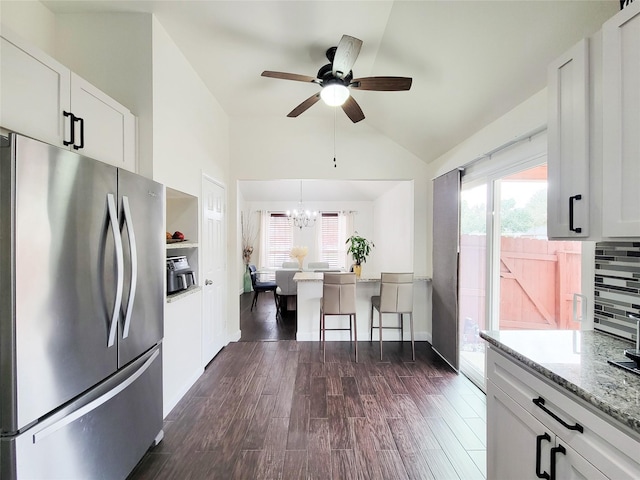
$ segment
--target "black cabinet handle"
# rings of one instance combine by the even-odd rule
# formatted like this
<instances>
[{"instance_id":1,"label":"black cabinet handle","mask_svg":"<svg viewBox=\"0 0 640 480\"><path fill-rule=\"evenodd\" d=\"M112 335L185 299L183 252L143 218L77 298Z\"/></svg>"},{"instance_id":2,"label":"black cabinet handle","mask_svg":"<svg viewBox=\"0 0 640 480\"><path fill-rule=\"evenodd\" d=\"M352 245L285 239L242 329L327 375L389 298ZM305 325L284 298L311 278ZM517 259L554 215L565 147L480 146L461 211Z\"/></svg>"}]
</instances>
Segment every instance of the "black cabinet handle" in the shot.
<instances>
[{"instance_id":1,"label":"black cabinet handle","mask_svg":"<svg viewBox=\"0 0 640 480\"><path fill-rule=\"evenodd\" d=\"M549 434L545 432L543 435L538 435L536 438L536 474L538 478L542 478L550 480L550 475L545 471L540 472L542 441L545 440L550 442L551 440Z\"/></svg>"},{"instance_id":2,"label":"black cabinet handle","mask_svg":"<svg viewBox=\"0 0 640 480\"><path fill-rule=\"evenodd\" d=\"M554 419L566 428L570 430L579 431L577 432L583 433L583 427L579 424L570 425L563 420L545 406L545 401L543 397L539 397L531 401L535 404Z\"/></svg>"},{"instance_id":3,"label":"black cabinet handle","mask_svg":"<svg viewBox=\"0 0 640 480\"><path fill-rule=\"evenodd\" d=\"M71 112L63 111L63 116L66 117L70 117L70 140L64 140L63 143L66 146L71 145L75 143L75 118L76 118Z\"/></svg>"},{"instance_id":4,"label":"black cabinet handle","mask_svg":"<svg viewBox=\"0 0 640 480\"><path fill-rule=\"evenodd\" d=\"M74 117L74 122L78 121L80 125L80 144L76 146L74 142L73 148L77 150L81 148L84 148L84 119L79 117Z\"/></svg>"},{"instance_id":5,"label":"black cabinet handle","mask_svg":"<svg viewBox=\"0 0 640 480\"><path fill-rule=\"evenodd\" d=\"M583 199L581 194L577 194L569 197L569 230L580 234L582 230L581 227L574 227L574 201Z\"/></svg>"},{"instance_id":6,"label":"black cabinet handle","mask_svg":"<svg viewBox=\"0 0 640 480\"><path fill-rule=\"evenodd\" d=\"M550 456L550 480L556 480L556 454L559 453L566 455L566 450L563 446L559 444L558 446L551 449Z\"/></svg>"}]
</instances>

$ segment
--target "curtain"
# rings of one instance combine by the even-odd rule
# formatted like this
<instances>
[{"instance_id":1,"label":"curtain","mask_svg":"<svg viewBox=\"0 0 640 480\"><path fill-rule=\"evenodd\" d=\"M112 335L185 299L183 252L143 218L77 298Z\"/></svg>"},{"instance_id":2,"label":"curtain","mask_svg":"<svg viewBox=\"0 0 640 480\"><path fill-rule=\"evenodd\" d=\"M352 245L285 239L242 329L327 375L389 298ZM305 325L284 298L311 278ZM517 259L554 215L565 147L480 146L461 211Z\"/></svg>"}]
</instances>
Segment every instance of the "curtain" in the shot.
<instances>
[{"instance_id":1,"label":"curtain","mask_svg":"<svg viewBox=\"0 0 640 480\"><path fill-rule=\"evenodd\" d=\"M432 254L433 262L432 295L432 349L457 371L459 370L458 293L459 214L459 209L461 182L461 171L456 169L433 180L434 189L433 198L433 250Z\"/></svg>"},{"instance_id":2,"label":"curtain","mask_svg":"<svg viewBox=\"0 0 640 480\"><path fill-rule=\"evenodd\" d=\"M323 236L324 224L323 212L318 212L318 216L316 225L314 227L315 230L313 252L313 258L308 260L311 261L318 262L324 260L322 255L324 248Z\"/></svg>"},{"instance_id":3,"label":"curtain","mask_svg":"<svg viewBox=\"0 0 640 480\"><path fill-rule=\"evenodd\" d=\"M354 233L354 212L350 211L345 212L340 212L338 221L339 235L339 240L338 267L349 270L349 269L353 262L349 254L347 253L348 247L346 244L346 239Z\"/></svg>"},{"instance_id":4,"label":"curtain","mask_svg":"<svg viewBox=\"0 0 640 480\"><path fill-rule=\"evenodd\" d=\"M267 263L267 259L268 253L267 249L268 239L268 231L270 212L263 209L260 213L260 219L259 242L260 248L259 253L258 264L258 268L263 268Z\"/></svg>"}]
</instances>

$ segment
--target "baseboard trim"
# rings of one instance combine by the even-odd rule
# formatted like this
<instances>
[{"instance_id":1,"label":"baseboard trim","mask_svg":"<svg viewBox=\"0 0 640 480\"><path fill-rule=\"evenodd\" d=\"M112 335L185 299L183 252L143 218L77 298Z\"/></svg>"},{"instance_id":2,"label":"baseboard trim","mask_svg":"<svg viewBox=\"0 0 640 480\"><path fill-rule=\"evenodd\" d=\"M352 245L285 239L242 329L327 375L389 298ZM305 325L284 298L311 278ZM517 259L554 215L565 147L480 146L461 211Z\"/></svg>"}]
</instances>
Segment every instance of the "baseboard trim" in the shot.
<instances>
[{"instance_id":1,"label":"baseboard trim","mask_svg":"<svg viewBox=\"0 0 640 480\"><path fill-rule=\"evenodd\" d=\"M298 332L296 335L296 341L319 341L319 331L313 332ZM327 332L327 341L350 341L348 332L341 332L337 334L334 332ZM429 332L424 331L422 332L414 332L414 340L431 344L432 337ZM383 341L400 341L399 334L395 337L392 336L394 332L385 332L383 335ZM369 341L368 330L367 333L366 338L359 337L358 341ZM374 328L374 341L378 341L378 337ZM405 334L404 341L410 341L408 334ZM341 338L335 338L340 334ZM386 338L387 335L391 335L390 338Z\"/></svg>"},{"instance_id":2,"label":"baseboard trim","mask_svg":"<svg viewBox=\"0 0 640 480\"><path fill-rule=\"evenodd\" d=\"M204 372L204 369L201 368L194 372L194 374L185 382L180 390L169 400L163 401L163 418L166 418L172 410L184 396L188 391L196 382Z\"/></svg>"},{"instance_id":3,"label":"baseboard trim","mask_svg":"<svg viewBox=\"0 0 640 480\"><path fill-rule=\"evenodd\" d=\"M233 335L232 333L229 337L229 342L228 340L227 344L231 342L236 342L240 341L241 335L241 330L237 330Z\"/></svg>"}]
</instances>

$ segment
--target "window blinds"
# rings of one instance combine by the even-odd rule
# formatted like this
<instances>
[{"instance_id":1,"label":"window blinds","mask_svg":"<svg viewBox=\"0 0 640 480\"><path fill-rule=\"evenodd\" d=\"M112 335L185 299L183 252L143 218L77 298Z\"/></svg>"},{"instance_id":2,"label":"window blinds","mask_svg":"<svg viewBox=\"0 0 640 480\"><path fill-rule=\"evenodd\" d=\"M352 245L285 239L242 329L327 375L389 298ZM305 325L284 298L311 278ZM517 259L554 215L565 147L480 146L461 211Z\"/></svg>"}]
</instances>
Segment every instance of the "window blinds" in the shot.
<instances>
[{"instance_id":1,"label":"window blinds","mask_svg":"<svg viewBox=\"0 0 640 480\"><path fill-rule=\"evenodd\" d=\"M339 221L338 213L322 213L321 218L320 254L321 260L329 263L330 268L340 268L339 259L341 242L339 236Z\"/></svg>"},{"instance_id":2,"label":"window blinds","mask_svg":"<svg viewBox=\"0 0 640 480\"><path fill-rule=\"evenodd\" d=\"M293 244L293 232L292 227L286 215L282 213L270 213L268 225L268 235L266 244L267 248L266 263L266 267L274 268L281 267L283 262L290 260L290 254Z\"/></svg>"}]
</instances>

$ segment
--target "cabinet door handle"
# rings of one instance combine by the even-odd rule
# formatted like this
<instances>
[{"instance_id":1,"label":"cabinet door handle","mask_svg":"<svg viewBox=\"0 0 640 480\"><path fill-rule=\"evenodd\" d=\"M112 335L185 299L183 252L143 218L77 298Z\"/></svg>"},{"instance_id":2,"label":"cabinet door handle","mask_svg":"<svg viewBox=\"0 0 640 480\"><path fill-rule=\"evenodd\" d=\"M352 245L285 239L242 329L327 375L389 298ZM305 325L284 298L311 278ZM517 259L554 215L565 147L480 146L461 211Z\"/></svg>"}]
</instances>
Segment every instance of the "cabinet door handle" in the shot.
<instances>
[{"instance_id":1,"label":"cabinet door handle","mask_svg":"<svg viewBox=\"0 0 640 480\"><path fill-rule=\"evenodd\" d=\"M545 406L545 401L543 397L539 397L531 401L535 404L554 419L566 428L570 430L579 431L577 432L583 433L583 428L580 424L576 423L573 425L568 424Z\"/></svg>"},{"instance_id":2,"label":"cabinet door handle","mask_svg":"<svg viewBox=\"0 0 640 480\"><path fill-rule=\"evenodd\" d=\"M536 438L536 474L538 478L542 478L550 480L550 475L545 471L540 472L542 441L545 440L550 442L551 440L549 434L545 432L543 435L538 435Z\"/></svg>"},{"instance_id":3,"label":"cabinet door handle","mask_svg":"<svg viewBox=\"0 0 640 480\"><path fill-rule=\"evenodd\" d=\"M63 145L67 146L75 143L75 127L74 123L76 118L71 112L63 111L63 116L66 117L70 117L70 138L67 142L67 140L63 140Z\"/></svg>"},{"instance_id":4,"label":"cabinet door handle","mask_svg":"<svg viewBox=\"0 0 640 480\"><path fill-rule=\"evenodd\" d=\"M557 447L553 447L550 452L550 480L556 480L556 454L559 453L566 455L566 450L560 443Z\"/></svg>"},{"instance_id":5,"label":"cabinet door handle","mask_svg":"<svg viewBox=\"0 0 640 480\"><path fill-rule=\"evenodd\" d=\"M77 150L83 148L84 148L84 119L79 117L74 116L73 120L75 123L76 119L79 122L80 126L80 144L76 146L74 142L73 148Z\"/></svg>"},{"instance_id":6,"label":"cabinet door handle","mask_svg":"<svg viewBox=\"0 0 640 480\"><path fill-rule=\"evenodd\" d=\"M569 230L580 234L582 230L581 227L574 227L574 201L583 199L581 194L577 194L569 197Z\"/></svg>"}]
</instances>

